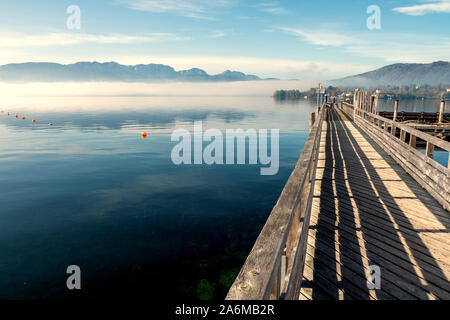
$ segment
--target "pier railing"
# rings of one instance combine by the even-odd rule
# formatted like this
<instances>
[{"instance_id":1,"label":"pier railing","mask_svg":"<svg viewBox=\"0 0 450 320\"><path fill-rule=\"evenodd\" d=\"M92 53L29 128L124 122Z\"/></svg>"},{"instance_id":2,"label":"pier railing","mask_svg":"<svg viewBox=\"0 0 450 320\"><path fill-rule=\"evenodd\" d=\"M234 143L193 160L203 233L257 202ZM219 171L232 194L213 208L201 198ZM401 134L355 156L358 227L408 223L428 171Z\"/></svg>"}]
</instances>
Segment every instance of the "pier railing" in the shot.
<instances>
[{"instance_id":1,"label":"pier railing","mask_svg":"<svg viewBox=\"0 0 450 320\"><path fill-rule=\"evenodd\" d=\"M374 99L368 99L369 93L356 90L353 113L355 123L372 138L401 166L448 211L450 211L449 178L449 173L450 157L446 167L434 160L434 152L436 148L450 153L450 143L439 138L418 130L412 127L397 121L391 120L374 113ZM426 146L424 154L415 147L419 139L424 141ZM348 114L350 107L345 105L341 107Z\"/></svg>"},{"instance_id":2,"label":"pier railing","mask_svg":"<svg viewBox=\"0 0 450 320\"><path fill-rule=\"evenodd\" d=\"M342 102L342 103L338 105L352 120L354 116L354 106L351 104L346 102Z\"/></svg>"},{"instance_id":3,"label":"pier railing","mask_svg":"<svg viewBox=\"0 0 450 320\"><path fill-rule=\"evenodd\" d=\"M317 118L311 129L310 133L300 157L279 198L268 219L227 296L226 300L258 300L297 299L300 293L303 270L306 253L311 208L314 190L314 183L325 111L328 106L324 105L317 113Z\"/></svg>"}]
</instances>

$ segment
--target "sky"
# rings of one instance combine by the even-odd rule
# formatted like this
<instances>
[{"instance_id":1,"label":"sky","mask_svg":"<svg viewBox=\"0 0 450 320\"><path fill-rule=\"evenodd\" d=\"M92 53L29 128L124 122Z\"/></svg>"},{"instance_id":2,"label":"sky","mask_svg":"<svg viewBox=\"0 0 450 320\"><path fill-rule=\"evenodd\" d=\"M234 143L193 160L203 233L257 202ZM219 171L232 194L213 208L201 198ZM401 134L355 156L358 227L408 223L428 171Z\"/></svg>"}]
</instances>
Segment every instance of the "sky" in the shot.
<instances>
[{"instance_id":1,"label":"sky","mask_svg":"<svg viewBox=\"0 0 450 320\"><path fill-rule=\"evenodd\" d=\"M212 74L219 73L229 69L265 77L306 80L319 79L331 79L368 71L389 64L403 62L427 63L439 60L450 61L450 0L394 0L390 1L308 0L265 1L253 0L31 0L1 0L0 5L0 64L27 62L44 62L73 63L79 61L115 61L122 64L159 63L166 64L180 70L196 67L201 68ZM79 20L77 10L73 11L73 5L80 9Z\"/></svg>"}]
</instances>

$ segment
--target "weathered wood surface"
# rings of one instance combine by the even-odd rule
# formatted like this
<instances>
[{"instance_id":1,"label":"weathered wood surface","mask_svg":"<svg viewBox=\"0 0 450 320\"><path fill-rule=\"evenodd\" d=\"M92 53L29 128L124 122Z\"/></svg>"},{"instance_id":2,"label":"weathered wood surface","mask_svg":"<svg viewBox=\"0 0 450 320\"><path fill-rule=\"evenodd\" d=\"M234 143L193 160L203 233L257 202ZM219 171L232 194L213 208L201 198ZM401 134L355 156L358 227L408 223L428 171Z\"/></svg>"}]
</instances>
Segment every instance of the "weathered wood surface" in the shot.
<instances>
[{"instance_id":1,"label":"weathered wood surface","mask_svg":"<svg viewBox=\"0 0 450 320\"><path fill-rule=\"evenodd\" d=\"M355 123L363 130L367 133L386 151L424 188L447 210L450 210L450 193L449 180L450 170L443 166L433 159L434 150L436 146L446 151L450 151L450 143L401 123L358 109L355 112ZM421 139L426 142L425 154L423 154L411 145L416 143L417 138ZM397 128L400 132L400 138L396 137ZM406 134L408 134L410 141L406 143ZM390 132L385 131L390 126ZM414 137L412 141L410 137Z\"/></svg>"},{"instance_id":2,"label":"weathered wood surface","mask_svg":"<svg viewBox=\"0 0 450 320\"><path fill-rule=\"evenodd\" d=\"M288 299L295 299L299 296L305 256L313 192L312 188L316 170L325 109L323 106L316 120L297 164L285 186L263 229L257 239L245 263L225 299L232 300L262 300L283 298Z\"/></svg>"},{"instance_id":3,"label":"weathered wood surface","mask_svg":"<svg viewBox=\"0 0 450 320\"><path fill-rule=\"evenodd\" d=\"M323 124L318 167L316 176L308 241L301 292L298 298L302 300L317 299L359 299L450 299L450 214L417 182L365 132L339 110L335 109L328 111L327 121ZM369 290L367 284L369 268L372 264L381 268L381 289ZM376 119L382 126L385 120ZM366 99L361 92L358 99Z\"/></svg>"},{"instance_id":4,"label":"weathered wood surface","mask_svg":"<svg viewBox=\"0 0 450 320\"><path fill-rule=\"evenodd\" d=\"M344 102L342 102L339 106L345 113L348 117L349 116L352 120L354 116L354 106L351 104Z\"/></svg>"}]
</instances>

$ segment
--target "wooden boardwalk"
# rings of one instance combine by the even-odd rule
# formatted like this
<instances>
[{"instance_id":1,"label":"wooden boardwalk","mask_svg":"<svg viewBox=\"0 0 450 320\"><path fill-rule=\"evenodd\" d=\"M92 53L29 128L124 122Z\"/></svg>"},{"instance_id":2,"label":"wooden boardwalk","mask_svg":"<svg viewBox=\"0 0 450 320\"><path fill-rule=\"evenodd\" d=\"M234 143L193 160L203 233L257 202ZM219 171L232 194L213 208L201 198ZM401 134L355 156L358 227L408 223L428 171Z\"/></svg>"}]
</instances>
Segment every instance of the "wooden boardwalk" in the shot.
<instances>
[{"instance_id":1,"label":"wooden boardwalk","mask_svg":"<svg viewBox=\"0 0 450 320\"><path fill-rule=\"evenodd\" d=\"M450 146L450 142L418 130L400 121L379 116L377 109L377 95L356 88L352 103L327 101L309 116L311 131L298 161L227 296L228 300L263 300L272 299L295 300L323 299L330 300L450 299ZM449 156L449 161L445 166L434 158L436 154ZM445 109L445 101L441 101L441 111Z\"/></svg>"},{"instance_id":2,"label":"wooden boardwalk","mask_svg":"<svg viewBox=\"0 0 450 320\"><path fill-rule=\"evenodd\" d=\"M308 236L300 299L356 299L361 300L380 299L450 299L450 214L371 138L337 108L327 108L322 130ZM381 273L381 289L369 290L367 284L369 266L379 266Z\"/></svg>"}]
</instances>

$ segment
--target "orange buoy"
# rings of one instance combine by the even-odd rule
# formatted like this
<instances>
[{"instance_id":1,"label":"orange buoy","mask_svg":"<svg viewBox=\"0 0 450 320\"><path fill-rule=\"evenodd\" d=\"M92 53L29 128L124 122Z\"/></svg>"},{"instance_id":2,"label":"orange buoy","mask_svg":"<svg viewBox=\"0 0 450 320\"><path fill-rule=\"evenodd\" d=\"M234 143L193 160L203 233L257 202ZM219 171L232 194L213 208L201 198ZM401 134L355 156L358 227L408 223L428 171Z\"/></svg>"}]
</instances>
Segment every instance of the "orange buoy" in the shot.
<instances>
[{"instance_id":1,"label":"orange buoy","mask_svg":"<svg viewBox=\"0 0 450 320\"><path fill-rule=\"evenodd\" d=\"M15 115L15 118L18 118L18 115Z\"/></svg>"},{"instance_id":2,"label":"orange buoy","mask_svg":"<svg viewBox=\"0 0 450 320\"><path fill-rule=\"evenodd\" d=\"M22 120L25 120L26 119L25 116L22 116Z\"/></svg>"},{"instance_id":3,"label":"orange buoy","mask_svg":"<svg viewBox=\"0 0 450 320\"><path fill-rule=\"evenodd\" d=\"M147 133L145 131L141 133L142 138L145 139L147 137Z\"/></svg>"},{"instance_id":4,"label":"orange buoy","mask_svg":"<svg viewBox=\"0 0 450 320\"><path fill-rule=\"evenodd\" d=\"M36 120L33 119L32 122L35 123L36 123Z\"/></svg>"}]
</instances>

